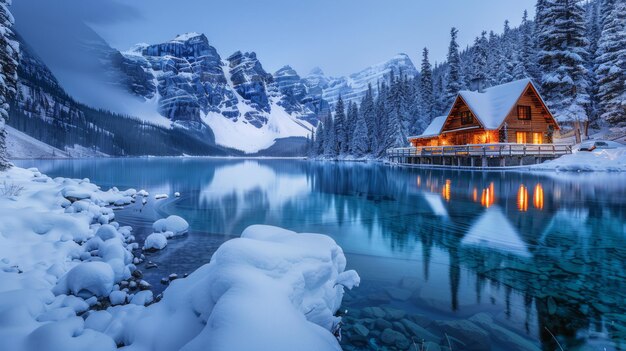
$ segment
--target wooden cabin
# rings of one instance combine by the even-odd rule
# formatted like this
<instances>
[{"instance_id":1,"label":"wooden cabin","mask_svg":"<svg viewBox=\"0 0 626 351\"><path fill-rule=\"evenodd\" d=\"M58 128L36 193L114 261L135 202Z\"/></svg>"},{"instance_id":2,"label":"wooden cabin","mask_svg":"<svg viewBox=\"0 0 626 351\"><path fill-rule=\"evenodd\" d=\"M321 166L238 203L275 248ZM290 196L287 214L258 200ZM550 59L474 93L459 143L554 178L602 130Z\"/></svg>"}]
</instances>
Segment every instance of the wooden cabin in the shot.
<instances>
[{"instance_id":1,"label":"wooden cabin","mask_svg":"<svg viewBox=\"0 0 626 351\"><path fill-rule=\"evenodd\" d=\"M475 91L462 91L458 93L447 115L435 118L421 135L407 138L412 146L434 146L509 143L526 144L552 144L554 132L560 129L558 124L530 79L524 79L485 89L481 92Z\"/></svg>"}]
</instances>

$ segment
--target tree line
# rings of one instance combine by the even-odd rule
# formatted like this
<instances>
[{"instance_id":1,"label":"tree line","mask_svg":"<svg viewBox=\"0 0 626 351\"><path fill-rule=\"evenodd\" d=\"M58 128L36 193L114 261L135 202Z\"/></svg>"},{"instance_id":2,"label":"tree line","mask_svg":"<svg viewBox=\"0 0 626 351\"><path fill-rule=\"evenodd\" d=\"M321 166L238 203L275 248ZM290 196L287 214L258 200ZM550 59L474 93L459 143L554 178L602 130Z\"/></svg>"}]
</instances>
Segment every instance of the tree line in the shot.
<instances>
[{"instance_id":1,"label":"tree line","mask_svg":"<svg viewBox=\"0 0 626 351\"><path fill-rule=\"evenodd\" d=\"M520 27L512 28L506 20L501 34L483 31L474 41L473 45L461 50L457 40L458 30L451 28L447 60L440 64L431 65L428 48L423 48L420 72L416 77L393 71L373 89L371 85L360 104L350 103L346 106L341 98L334 107L334 114L321 116L318 130L310 136L307 146L309 156L329 158L356 157L381 158L387 148L407 146L407 136L420 134L436 116L445 114L460 90L477 90L477 82L484 88L526 78L533 80L551 110L565 130L574 129L585 135L588 127L597 128L626 127L626 0L538 0L534 21L524 11Z\"/></svg>"}]
</instances>

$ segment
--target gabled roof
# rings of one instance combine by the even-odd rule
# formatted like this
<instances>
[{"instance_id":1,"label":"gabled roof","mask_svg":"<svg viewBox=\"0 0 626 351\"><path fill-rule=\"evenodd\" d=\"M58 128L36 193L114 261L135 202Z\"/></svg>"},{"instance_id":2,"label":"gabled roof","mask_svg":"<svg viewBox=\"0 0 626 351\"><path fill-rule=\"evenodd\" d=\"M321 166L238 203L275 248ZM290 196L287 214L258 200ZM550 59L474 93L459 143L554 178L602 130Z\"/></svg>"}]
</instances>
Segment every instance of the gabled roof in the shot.
<instances>
[{"instance_id":1,"label":"gabled roof","mask_svg":"<svg viewBox=\"0 0 626 351\"><path fill-rule=\"evenodd\" d=\"M441 116L434 118L427 128L423 131L421 135L408 137L408 139L422 138L435 137L439 135L447 118L447 116Z\"/></svg>"},{"instance_id":2,"label":"gabled roof","mask_svg":"<svg viewBox=\"0 0 626 351\"><path fill-rule=\"evenodd\" d=\"M491 130L499 128L522 95L526 90L529 84L533 85L532 81L527 78L519 80L485 89L484 92L466 91L460 91L457 98L461 97L485 129Z\"/></svg>"}]
</instances>

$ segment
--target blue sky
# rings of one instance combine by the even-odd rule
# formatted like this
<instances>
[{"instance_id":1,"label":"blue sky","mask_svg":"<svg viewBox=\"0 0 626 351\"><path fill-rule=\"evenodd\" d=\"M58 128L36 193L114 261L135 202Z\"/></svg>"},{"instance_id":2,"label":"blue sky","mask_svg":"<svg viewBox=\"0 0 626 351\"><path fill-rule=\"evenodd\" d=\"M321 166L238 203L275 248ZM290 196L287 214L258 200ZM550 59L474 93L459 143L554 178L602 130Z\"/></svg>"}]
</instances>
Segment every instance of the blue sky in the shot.
<instances>
[{"instance_id":1,"label":"blue sky","mask_svg":"<svg viewBox=\"0 0 626 351\"><path fill-rule=\"evenodd\" d=\"M534 17L535 0L395 0L379 1L371 0L351 1L343 0L293 1L281 0L267 1L259 0L217 1L195 0L176 1L164 0L135 0L127 3L134 7L139 15L135 19L97 25L96 29L111 45L119 49L125 49L138 42L156 43L170 39L176 34L191 31L204 32L223 57L237 50L255 51L266 69L273 71L288 63L305 75L312 67L319 66L329 75L345 75L372 64L383 61L400 52L406 52L417 63L423 46L430 47L433 60L443 60L446 56L450 27L455 26L460 29L459 40L462 47L470 43L483 30L502 31L504 19L509 19L514 26L519 25L524 8Z\"/></svg>"},{"instance_id":2,"label":"blue sky","mask_svg":"<svg viewBox=\"0 0 626 351\"><path fill-rule=\"evenodd\" d=\"M523 11L527 9L533 18L535 0L389 0L385 1L365 0L320 0L316 1L292 0L239 0L235 1L191 0L174 1L168 0L66 0L56 3L54 16L67 18L74 17L90 22L92 27L114 47L124 50L139 42L156 43L166 41L181 33L192 31L205 33L224 58L237 50L256 52L266 70L272 72L286 64L293 66L302 76L318 65L329 75L346 75L387 59L400 52L409 53L415 64L419 64L421 49L425 46L430 48L432 61L444 61L449 41L449 30L453 25L460 29L459 42L464 48L483 30L501 32L504 20L509 19L514 27L520 23ZM42 6L48 0L21 0L14 3L18 21L34 18L33 10ZM44 16L52 10L48 7L39 14Z\"/></svg>"}]
</instances>

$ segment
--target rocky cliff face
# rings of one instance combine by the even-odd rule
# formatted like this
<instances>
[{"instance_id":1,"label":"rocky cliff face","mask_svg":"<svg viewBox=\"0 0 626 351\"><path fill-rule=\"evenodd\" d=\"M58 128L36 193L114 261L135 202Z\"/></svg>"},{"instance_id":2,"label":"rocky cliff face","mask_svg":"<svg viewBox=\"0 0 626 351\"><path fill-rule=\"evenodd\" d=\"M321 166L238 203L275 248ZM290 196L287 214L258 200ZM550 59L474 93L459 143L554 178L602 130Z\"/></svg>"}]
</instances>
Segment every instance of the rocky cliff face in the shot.
<instances>
[{"instance_id":1,"label":"rocky cliff face","mask_svg":"<svg viewBox=\"0 0 626 351\"><path fill-rule=\"evenodd\" d=\"M198 33L188 33L179 36L168 42L151 45L141 44L122 54L127 64L126 71L132 72L134 92L142 96L148 101L156 101L158 112L178 125L193 129L198 129L208 126L212 129L219 144L252 152L272 145L274 138L297 136L306 136L317 123L317 114L304 99L307 94L306 87L300 82L297 90L292 87L300 78L293 70L276 78L265 70L254 52L235 52L224 60L214 47L210 45L206 36ZM258 143L240 144L241 137L259 139Z\"/></svg>"}]
</instances>

